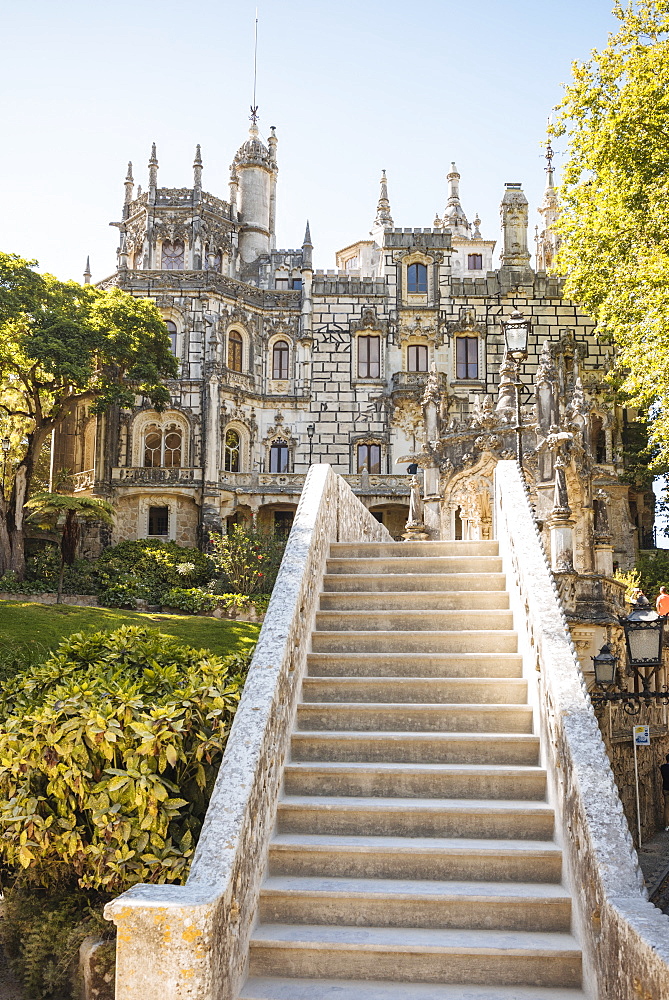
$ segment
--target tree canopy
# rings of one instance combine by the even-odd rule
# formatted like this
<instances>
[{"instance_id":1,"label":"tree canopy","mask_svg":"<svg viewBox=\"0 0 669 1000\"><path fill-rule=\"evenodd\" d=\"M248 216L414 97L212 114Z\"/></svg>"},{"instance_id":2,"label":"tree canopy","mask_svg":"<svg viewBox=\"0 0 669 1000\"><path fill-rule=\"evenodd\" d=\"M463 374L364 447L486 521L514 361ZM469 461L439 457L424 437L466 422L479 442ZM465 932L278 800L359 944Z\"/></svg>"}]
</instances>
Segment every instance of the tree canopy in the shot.
<instances>
[{"instance_id":1,"label":"tree canopy","mask_svg":"<svg viewBox=\"0 0 669 1000\"><path fill-rule=\"evenodd\" d=\"M600 335L612 338L619 347L617 373L630 402L650 414L656 469L664 472L669 465L669 0L630 0L629 4L616 3L614 13L621 23L602 51L593 50L589 62L573 64L573 76L559 109L552 133L567 138L567 157L561 190L562 210L558 225L561 242L557 263L558 270L568 275L566 293L583 305L597 321Z\"/></svg>"},{"instance_id":2,"label":"tree canopy","mask_svg":"<svg viewBox=\"0 0 669 1000\"><path fill-rule=\"evenodd\" d=\"M102 412L114 404L132 406L137 395L145 397L159 410L169 401L169 392L162 379L177 376L177 363L171 352L166 326L155 305L149 299L137 298L116 288L105 291L36 273L36 263L11 254L0 253L0 432L11 440L9 471L0 499L0 575L10 569L21 575L24 568L23 542L24 510L39 453L50 434L81 402L89 400L94 412Z\"/></svg>"}]
</instances>

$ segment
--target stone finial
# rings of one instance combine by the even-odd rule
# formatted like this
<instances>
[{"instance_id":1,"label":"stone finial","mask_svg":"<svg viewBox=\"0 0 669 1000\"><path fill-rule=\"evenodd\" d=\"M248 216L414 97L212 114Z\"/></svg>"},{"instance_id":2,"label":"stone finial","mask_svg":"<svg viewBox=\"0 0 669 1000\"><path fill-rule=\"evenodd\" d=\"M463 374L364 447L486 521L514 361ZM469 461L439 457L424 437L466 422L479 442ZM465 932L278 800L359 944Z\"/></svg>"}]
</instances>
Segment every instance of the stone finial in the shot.
<instances>
[{"instance_id":1,"label":"stone finial","mask_svg":"<svg viewBox=\"0 0 669 1000\"><path fill-rule=\"evenodd\" d=\"M482 237L479 226L480 228L481 221L477 211L475 218L473 222L474 229L473 236L474 239L482 239Z\"/></svg>"},{"instance_id":2,"label":"stone finial","mask_svg":"<svg viewBox=\"0 0 669 1000\"><path fill-rule=\"evenodd\" d=\"M201 149L200 144L197 144L195 154L193 166L194 176L194 191L201 191L202 181L202 171L203 167L201 155Z\"/></svg>"},{"instance_id":3,"label":"stone finial","mask_svg":"<svg viewBox=\"0 0 669 1000\"><path fill-rule=\"evenodd\" d=\"M555 462L555 479L554 504L551 513L551 519L567 519L571 517L571 509L569 503L565 469L566 465L565 460L561 453L558 453Z\"/></svg>"},{"instance_id":4,"label":"stone finial","mask_svg":"<svg viewBox=\"0 0 669 1000\"><path fill-rule=\"evenodd\" d=\"M546 184L541 204L538 209L542 222L543 227L540 232L537 226L536 242L537 246L537 269L546 270L553 265L560 241L555 229L559 213L559 203L558 194L554 185L554 171L552 161L554 154L549 139L546 144Z\"/></svg>"},{"instance_id":5,"label":"stone finial","mask_svg":"<svg viewBox=\"0 0 669 1000\"><path fill-rule=\"evenodd\" d=\"M132 170L132 161L128 162L127 172L124 183L125 193L124 202L127 206L133 199L134 181Z\"/></svg>"},{"instance_id":6,"label":"stone finial","mask_svg":"<svg viewBox=\"0 0 669 1000\"><path fill-rule=\"evenodd\" d=\"M91 280L90 262L90 258L88 255L87 257L85 269L83 274L84 284L90 284Z\"/></svg>"},{"instance_id":7,"label":"stone finial","mask_svg":"<svg viewBox=\"0 0 669 1000\"><path fill-rule=\"evenodd\" d=\"M155 193L157 188L158 164L155 141L152 145L151 155L148 163L149 173L149 189L150 197L155 197Z\"/></svg>"},{"instance_id":8,"label":"stone finial","mask_svg":"<svg viewBox=\"0 0 669 1000\"><path fill-rule=\"evenodd\" d=\"M375 220L374 225L385 229L394 227L394 222L391 214L387 186L386 170L384 169L381 176L380 183L380 195L378 200Z\"/></svg>"},{"instance_id":9,"label":"stone finial","mask_svg":"<svg viewBox=\"0 0 669 1000\"><path fill-rule=\"evenodd\" d=\"M312 257L313 245L311 241L310 228L309 222L307 219L302 247L303 253L303 268L312 268Z\"/></svg>"},{"instance_id":10,"label":"stone finial","mask_svg":"<svg viewBox=\"0 0 669 1000\"><path fill-rule=\"evenodd\" d=\"M529 266L530 256L528 249L528 202L519 183L513 183L505 184L505 191L500 208L503 236L502 266L516 266L525 267Z\"/></svg>"},{"instance_id":11,"label":"stone finial","mask_svg":"<svg viewBox=\"0 0 669 1000\"><path fill-rule=\"evenodd\" d=\"M271 163L276 164L277 160L277 152L278 138L276 135L276 127L271 125L270 134L268 138L268 146Z\"/></svg>"},{"instance_id":12,"label":"stone finial","mask_svg":"<svg viewBox=\"0 0 669 1000\"><path fill-rule=\"evenodd\" d=\"M459 186L460 175L454 162L451 162L451 171L447 174L448 190L448 198L443 220L444 227L449 227L457 233L458 229L468 231L469 225L460 201Z\"/></svg>"}]
</instances>

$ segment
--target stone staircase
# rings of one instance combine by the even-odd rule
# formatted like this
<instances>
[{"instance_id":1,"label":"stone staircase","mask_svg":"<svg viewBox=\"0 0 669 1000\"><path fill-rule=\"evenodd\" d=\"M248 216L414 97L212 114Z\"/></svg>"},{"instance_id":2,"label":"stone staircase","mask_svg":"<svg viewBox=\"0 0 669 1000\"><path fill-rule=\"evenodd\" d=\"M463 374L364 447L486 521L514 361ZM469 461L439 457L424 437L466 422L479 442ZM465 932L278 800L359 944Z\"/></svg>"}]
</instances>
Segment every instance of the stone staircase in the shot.
<instances>
[{"instance_id":1,"label":"stone staircase","mask_svg":"<svg viewBox=\"0 0 669 1000\"><path fill-rule=\"evenodd\" d=\"M561 882L562 854L553 839L553 811L545 801L546 777L542 768L504 580L495 542L333 544L297 716L257 922L250 946L249 975L239 1000L582 1000L580 947L571 934L571 897Z\"/></svg>"}]
</instances>

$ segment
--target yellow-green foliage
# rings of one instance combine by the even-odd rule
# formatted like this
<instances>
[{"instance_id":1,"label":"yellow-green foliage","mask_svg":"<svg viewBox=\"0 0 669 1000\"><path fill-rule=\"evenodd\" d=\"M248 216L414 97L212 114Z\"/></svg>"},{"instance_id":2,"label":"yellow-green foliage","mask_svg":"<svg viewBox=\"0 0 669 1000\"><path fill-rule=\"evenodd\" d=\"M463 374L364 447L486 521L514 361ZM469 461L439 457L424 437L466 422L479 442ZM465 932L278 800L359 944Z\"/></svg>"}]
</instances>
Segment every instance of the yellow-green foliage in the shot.
<instances>
[{"instance_id":1,"label":"yellow-green foliage","mask_svg":"<svg viewBox=\"0 0 669 1000\"><path fill-rule=\"evenodd\" d=\"M624 572L620 570L614 571L614 579L625 585L625 601L630 602L634 591L641 586L641 576L638 570L634 569L629 571Z\"/></svg>"},{"instance_id":2,"label":"yellow-green foliage","mask_svg":"<svg viewBox=\"0 0 669 1000\"><path fill-rule=\"evenodd\" d=\"M0 720L0 855L7 866L35 883L46 886L75 878L81 887L116 893L137 882L179 882L185 877L242 688L248 656L219 657L181 645L175 638L147 629L123 627L112 633L76 634L65 640L43 665L5 682Z\"/></svg>"}]
</instances>

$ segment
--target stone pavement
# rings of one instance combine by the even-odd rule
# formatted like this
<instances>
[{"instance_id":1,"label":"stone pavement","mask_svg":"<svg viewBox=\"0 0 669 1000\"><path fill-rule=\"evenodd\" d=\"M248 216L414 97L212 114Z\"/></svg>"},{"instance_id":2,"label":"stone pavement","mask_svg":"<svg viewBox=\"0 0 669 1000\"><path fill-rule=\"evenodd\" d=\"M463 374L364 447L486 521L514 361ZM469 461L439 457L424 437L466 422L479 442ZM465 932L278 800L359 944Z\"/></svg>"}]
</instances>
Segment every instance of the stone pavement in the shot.
<instances>
[{"instance_id":1,"label":"stone pavement","mask_svg":"<svg viewBox=\"0 0 669 1000\"><path fill-rule=\"evenodd\" d=\"M644 844L638 853L640 864L649 893L652 902L669 915L669 832L660 830Z\"/></svg>"}]
</instances>

